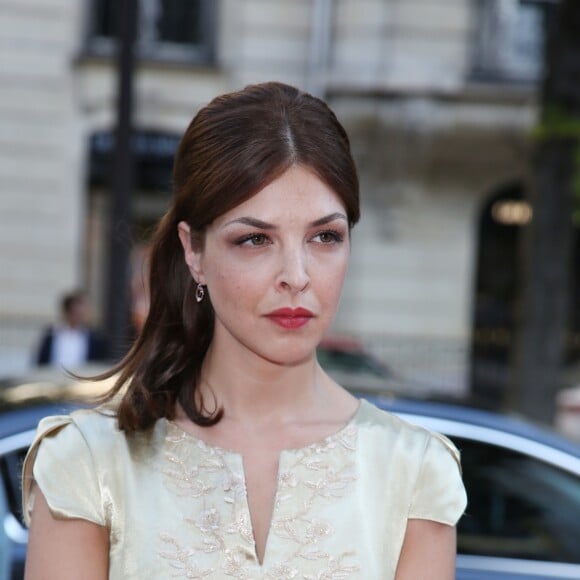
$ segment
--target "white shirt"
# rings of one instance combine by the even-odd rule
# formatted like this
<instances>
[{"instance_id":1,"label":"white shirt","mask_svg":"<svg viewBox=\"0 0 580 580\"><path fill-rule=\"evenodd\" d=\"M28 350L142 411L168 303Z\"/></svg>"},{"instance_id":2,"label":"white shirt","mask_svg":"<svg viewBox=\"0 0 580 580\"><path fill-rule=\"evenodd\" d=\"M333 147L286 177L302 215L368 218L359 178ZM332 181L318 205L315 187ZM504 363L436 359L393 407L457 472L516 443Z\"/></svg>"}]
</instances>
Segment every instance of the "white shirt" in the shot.
<instances>
[{"instance_id":1,"label":"white shirt","mask_svg":"<svg viewBox=\"0 0 580 580\"><path fill-rule=\"evenodd\" d=\"M51 362L53 366L63 367L67 369L80 366L86 362L88 354L89 339L88 332L84 329L74 329L67 327L61 327L54 330L53 343L51 358Z\"/></svg>"}]
</instances>

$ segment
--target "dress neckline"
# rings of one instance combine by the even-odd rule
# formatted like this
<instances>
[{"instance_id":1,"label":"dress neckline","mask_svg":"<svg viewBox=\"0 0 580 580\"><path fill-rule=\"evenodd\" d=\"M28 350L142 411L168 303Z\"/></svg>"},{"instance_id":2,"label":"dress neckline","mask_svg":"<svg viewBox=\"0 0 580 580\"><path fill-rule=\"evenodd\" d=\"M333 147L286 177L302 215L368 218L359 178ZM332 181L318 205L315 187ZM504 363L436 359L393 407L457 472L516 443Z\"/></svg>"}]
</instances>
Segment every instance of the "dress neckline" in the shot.
<instances>
[{"instance_id":1,"label":"dress neckline","mask_svg":"<svg viewBox=\"0 0 580 580\"><path fill-rule=\"evenodd\" d=\"M360 399L356 409L349 419L336 431L315 441L299 447L293 447L281 449L279 454L290 453L294 453L326 447L342 437L345 434L357 423L362 412L363 407L369 403L364 399ZM205 449L215 451L225 455L242 456L240 452L230 449L208 442L180 426L174 421L164 417L163 419L168 427L175 432L178 432L184 439L188 439Z\"/></svg>"}]
</instances>

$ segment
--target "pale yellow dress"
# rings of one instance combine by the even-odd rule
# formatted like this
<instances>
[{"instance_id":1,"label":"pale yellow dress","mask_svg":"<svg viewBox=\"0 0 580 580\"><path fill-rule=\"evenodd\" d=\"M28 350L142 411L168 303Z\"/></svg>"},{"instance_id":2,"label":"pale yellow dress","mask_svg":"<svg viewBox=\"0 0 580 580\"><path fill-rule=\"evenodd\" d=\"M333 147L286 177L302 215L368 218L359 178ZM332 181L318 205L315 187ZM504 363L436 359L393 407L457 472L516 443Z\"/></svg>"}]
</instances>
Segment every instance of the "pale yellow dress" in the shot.
<instances>
[{"instance_id":1,"label":"pale yellow dress","mask_svg":"<svg viewBox=\"0 0 580 580\"><path fill-rule=\"evenodd\" d=\"M45 419L39 424L38 433L24 464L23 495L25 518L29 518L37 482L56 518L82 518L110 528L110 580L183 579L214 579L393 580L408 518L421 518L454 525L465 509L466 497L460 474L458 451L447 439L407 423L363 400L356 414L346 426L317 444L281 452L274 511L262 565L257 560L246 495L242 458L239 454L204 443L166 419L159 419L152 430L128 436L116 428L115 419L88 409Z\"/></svg>"}]
</instances>

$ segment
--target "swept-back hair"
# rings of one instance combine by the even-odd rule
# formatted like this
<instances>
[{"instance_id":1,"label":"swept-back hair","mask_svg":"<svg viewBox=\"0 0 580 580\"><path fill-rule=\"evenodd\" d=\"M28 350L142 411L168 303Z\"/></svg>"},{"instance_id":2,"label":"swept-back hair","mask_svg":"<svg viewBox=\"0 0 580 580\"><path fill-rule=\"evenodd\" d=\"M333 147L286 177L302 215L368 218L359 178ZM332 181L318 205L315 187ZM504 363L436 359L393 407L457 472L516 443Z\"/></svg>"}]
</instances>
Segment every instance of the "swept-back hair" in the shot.
<instances>
[{"instance_id":1,"label":"swept-back hair","mask_svg":"<svg viewBox=\"0 0 580 580\"><path fill-rule=\"evenodd\" d=\"M195 284L185 262L177 226L181 220L189 224L193 239L202 240L206 228L217 218L253 196L295 164L308 168L336 193L344 205L351 228L359 219L359 189L357 173L351 154L348 136L332 111L323 101L288 85L271 82L249 86L240 91L218 96L196 114L184 134L175 155L173 171L173 203L158 225L152 242L149 279L150 310L141 332L125 358L100 378L109 378L119 373L115 385L103 400L121 396L117 411L119 427L128 432L148 429L160 417L174 418L176 401L194 423L204 426L215 424L224 415L221 409L209 411L196 390L203 361L213 336L214 312L209 298L199 303L194 298Z\"/></svg>"}]
</instances>

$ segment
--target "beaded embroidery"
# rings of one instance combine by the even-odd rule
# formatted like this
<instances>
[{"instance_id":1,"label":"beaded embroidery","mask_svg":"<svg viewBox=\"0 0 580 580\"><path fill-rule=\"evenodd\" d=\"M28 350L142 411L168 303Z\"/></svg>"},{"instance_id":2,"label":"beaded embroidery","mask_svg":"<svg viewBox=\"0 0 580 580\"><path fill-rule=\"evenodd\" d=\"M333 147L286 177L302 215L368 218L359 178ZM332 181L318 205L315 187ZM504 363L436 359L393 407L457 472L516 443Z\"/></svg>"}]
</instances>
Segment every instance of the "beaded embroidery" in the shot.
<instances>
[{"instance_id":1,"label":"beaded embroidery","mask_svg":"<svg viewBox=\"0 0 580 580\"><path fill-rule=\"evenodd\" d=\"M338 502L353 491L356 475L354 456L358 431L355 425L349 425L320 443L282 453L271 525L268 542L276 541L283 546L282 557L276 562L265 561L263 566L259 565L255 556L255 547L247 503L244 474L236 472L228 458L230 452L208 445L168 422L167 446L165 452L166 465L163 471L165 486L183 502L183 523L189 531L191 542L186 546L168 533L161 533L161 541L170 547L159 554L170 563L174 577L195 579L226 576L243 580L263 578L273 580L347 580L360 570L353 551L333 553L327 542L335 533L334 524L320 517L321 510L330 503Z\"/></svg>"}]
</instances>

